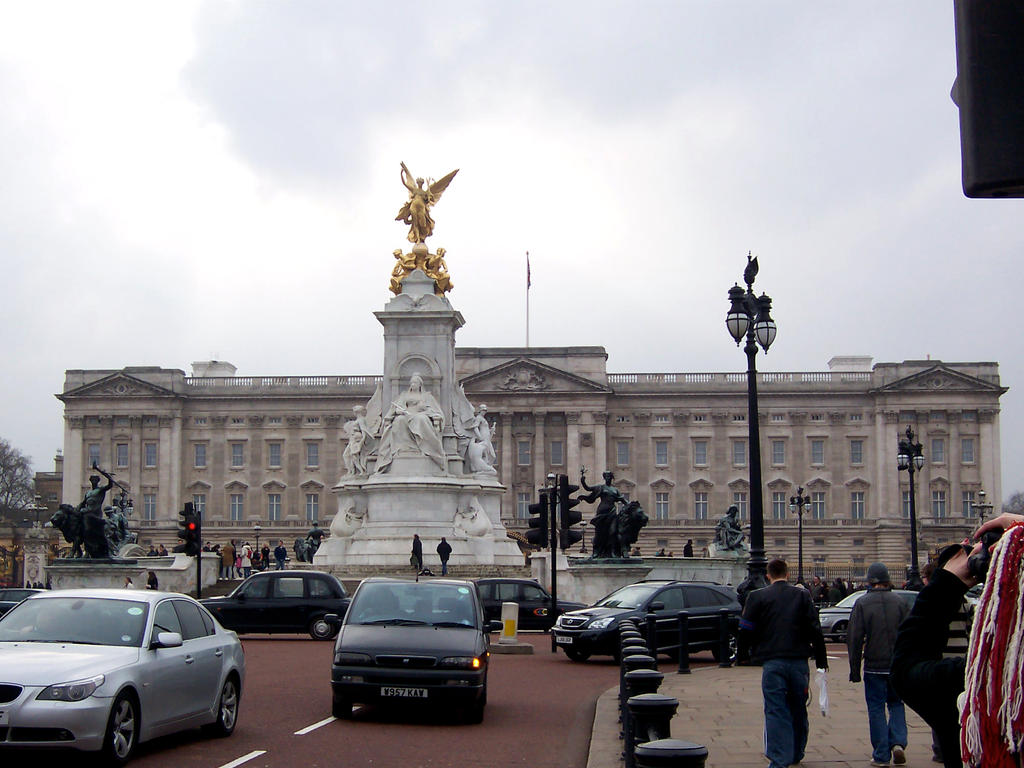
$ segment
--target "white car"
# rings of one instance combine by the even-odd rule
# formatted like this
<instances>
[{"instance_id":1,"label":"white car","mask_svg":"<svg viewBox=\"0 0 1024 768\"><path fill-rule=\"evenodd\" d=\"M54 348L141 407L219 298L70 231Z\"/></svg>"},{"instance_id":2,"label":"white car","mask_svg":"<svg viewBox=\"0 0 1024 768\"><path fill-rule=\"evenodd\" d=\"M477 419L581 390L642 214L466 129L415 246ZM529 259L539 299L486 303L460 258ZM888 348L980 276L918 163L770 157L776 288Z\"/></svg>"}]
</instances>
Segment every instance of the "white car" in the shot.
<instances>
[{"instance_id":1,"label":"white car","mask_svg":"<svg viewBox=\"0 0 1024 768\"><path fill-rule=\"evenodd\" d=\"M111 589L80 589L41 592L26 599L0 618L0 753L4 747L38 748L55 747L102 752L106 763L118 765L128 762L139 742L203 725L216 735L229 736L235 728L245 672L245 657L236 633L223 629L199 603L183 594Z\"/></svg>"}]
</instances>

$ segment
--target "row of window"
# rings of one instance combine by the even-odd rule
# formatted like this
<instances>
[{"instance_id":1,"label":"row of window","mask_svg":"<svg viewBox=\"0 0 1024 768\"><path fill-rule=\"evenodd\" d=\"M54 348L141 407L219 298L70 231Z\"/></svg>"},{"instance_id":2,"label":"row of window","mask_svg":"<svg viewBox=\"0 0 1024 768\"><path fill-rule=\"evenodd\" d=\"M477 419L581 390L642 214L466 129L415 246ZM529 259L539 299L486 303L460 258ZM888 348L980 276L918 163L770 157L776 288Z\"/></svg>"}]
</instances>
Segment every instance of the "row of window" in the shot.
<instances>
[{"instance_id":1,"label":"row of window","mask_svg":"<svg viewBox=\"0 0 1024 768\"><path fill-rule=\"evenodd\" d=\"M773 438L770 442L770 457L772 466L784 466L787 462L787 440ZM809 442L810 465L822 465L826 463L826 438L811 438ZM865 460L865 441L861 439L851 439L848 444L848 457L850 465L863 465ZM616 466L631 466L632 440L616 440L615 445ZM654 440L654 462L656 466L668 466L670 462L670 440ZM732 466L747 466L747 440L732 440L731 445ZM694 439L692 443L693 449L693 462L695 466L708 466L708 440ZM529 467L532 463L532 445L530 440L519 440L517 447L517 465ZM945 438L934 438L931 442L930 461L935 464L946 463ZM966 464L976 463L974 438L961 438L960 462ZM560 441L551 441L550 446L550 465L561 466L564 462L564 444Z\"/></svg>"},{"instance_id":2,"label":"row of window","mask_svg":"<svg viewBox=\"0 0 1024 768\"><path fill-rule=\"evenodd\" d=\"M246 442L230 442L230 467L237 468L246 466ZM268 442L267 447L267 467L283 467L283 442ZM305 441L305 467L320 467L320 442ZM146 441L143 445L143 468L156 468L158 460L158 443ZM114 447L114 465L119 468L129 468L130 456L130 445L126 443L116 443ZM193 467L204 468L208 465L208 443L193 443ZM88 447L89 466L102 464L101 457L101 446L97 443L90 443Z\"/></svg>"},{"instance_id":3,"label":"row of window","mask_svg":"<svg viewBox=\"0 0 1024 768\"><path fill-rule=\"evenodd\" d=\"M229 520L236 522L245 522L245 493L231 493L228 497ZM265 499L265 505L266 519L270 522L280 521L282 517L282 495L278 493L267 493ZM320 493L306 493L305 498L305 515L308 522L320 521L319 515ZM155 521L157 517L157 495L150 493L143 493L142 520ZM207 494L193 494L192 499L194 508L200 515L201 519L206 519L207 499Z\"/></svg>"},{"instance_id":4,"label":"row of window","mask_svg":"<svg viewBox=\"0 0 1024 768\"><path fill-rule=\"evenodd\" d=\"M810 519L821 520L827 519L828 493L823 491L810 491L810 505L804 509ZM866 519L867 496L865 491L849 491L848 518L856 520ZM789 496L784 492L774 491L771 495L771 519L784 520L793 515L789 510ZM934 488L931 492L931 516L939 519L948 517L947 504L947 490ZM668 520L671 515L671 493L658 491L654 495L654 520ZM709 493L704 491L695 491L693 495L693 520L709 520ZM961 517L966 518L977 516L974 507L976 499L975 491L963 491L961 495ZM741 519L747 519L749 514L749 494L745 491L734 491L731 502L737 506ZM517 493L516 516L526 520L529 516L529 506L532 502L531 493ZM910 518L910 491L903 491L903 517ZM629 501L629 493L623 493L624 497Z\"/></svg>"}]
</instances>

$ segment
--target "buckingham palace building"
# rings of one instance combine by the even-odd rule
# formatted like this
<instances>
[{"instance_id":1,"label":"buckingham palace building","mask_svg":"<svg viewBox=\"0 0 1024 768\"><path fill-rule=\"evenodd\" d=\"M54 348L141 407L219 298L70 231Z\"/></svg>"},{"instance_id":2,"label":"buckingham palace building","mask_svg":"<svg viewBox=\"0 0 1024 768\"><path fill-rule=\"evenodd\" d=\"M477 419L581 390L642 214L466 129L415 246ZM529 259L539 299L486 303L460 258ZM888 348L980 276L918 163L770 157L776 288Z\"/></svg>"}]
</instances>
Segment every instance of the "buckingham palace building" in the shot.
<instances>
[{"instance_id":1,"label":"buckingham palace building","mask_svg":"<svg viewBox=\"0 0 1024 768\"><path fill-rule=\"evenodd\" d=\"M118 370L68 370L60 399L64 405L63 501L76 504L83 496L94 461L131 490L140 542L174 544L179 511L188 500L202 512L206 540L252 539L255 525L272 541L302 536L312 520L328 526L336 510L332 490L344 473L345 423L374 393L381 376L239 376L229 362L194 362L192 372L158 367L128 367ZM976 525L981 491L991 500L1001 499L999 412L1002 387L997 364L922 360L874 363L870 357L834 357L823 371L758 373L759 411L766 551L796 561L798 522L788 503L799 487L810 501L803 514L803 559L821 571L829 564L859 566L879 560L898 566L908 562L910 492L907 473L897 470L898 441L910 425L921 443L926 462L914 478L921 554L961 538ZM471 402L487 406L503 495L500 514L509 530L525 530L529 506L549 473L564 473L577 483L583 466L591 484L607 469L624 495L640 502L651 519L638 541L643 556L661 549L679 554L689 538L698 555L713 537L714 524L732 503L748 518L750 501L746 373L608 373L605 348L588 347L456 348L456 374ZM580 506L587 521L594 507Z\"/></svg>"}]
</instances>

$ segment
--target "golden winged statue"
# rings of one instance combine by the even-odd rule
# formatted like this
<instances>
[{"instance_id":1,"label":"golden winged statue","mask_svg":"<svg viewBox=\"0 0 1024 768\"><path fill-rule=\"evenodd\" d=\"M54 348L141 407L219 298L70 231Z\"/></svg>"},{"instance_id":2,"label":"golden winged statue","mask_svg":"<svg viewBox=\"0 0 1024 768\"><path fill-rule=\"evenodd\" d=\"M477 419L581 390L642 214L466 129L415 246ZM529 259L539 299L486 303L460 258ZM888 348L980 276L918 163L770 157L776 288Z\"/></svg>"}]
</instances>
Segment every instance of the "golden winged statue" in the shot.
<instances>
[{"instance_id":1,"label":"golden winged statue","mask_svg":"<svg viewBox=\"0 0 1024 768\"><path fill-rule=\"evenodd\" d=\"M412 243L424 243L425 239L433 234L434 222L430 214L430 208L438 202L443 193L457 173L458 168L437 181L425 180L421 177L415 179L403 161L401 164L401 178L403 185L409 190L409 200L402 207L395 219L411 226L407 238Z\"/></svg>"}]
</instances>

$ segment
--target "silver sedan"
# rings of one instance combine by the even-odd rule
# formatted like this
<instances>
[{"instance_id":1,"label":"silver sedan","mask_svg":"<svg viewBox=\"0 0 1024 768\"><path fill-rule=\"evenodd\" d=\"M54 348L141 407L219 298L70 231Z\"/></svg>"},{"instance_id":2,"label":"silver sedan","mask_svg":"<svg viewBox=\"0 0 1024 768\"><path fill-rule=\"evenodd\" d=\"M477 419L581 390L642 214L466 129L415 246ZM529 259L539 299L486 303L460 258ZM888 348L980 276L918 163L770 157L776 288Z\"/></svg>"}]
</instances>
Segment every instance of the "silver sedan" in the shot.
<instances>
[{"instance_id":1,"label":"silver sedan","mask_svg":"<svg viewBox=\"0 0 1024 768\"><path fill-rule=\"evenodd\" d=\"M0 751L4 747L60 747L103 752L106 763L123 764L129 760L139 742L202 725L216 735L229 736L235 728L245 671L245 657L236 633L223 629L201 605L185 595L152 591L84 589L44 592L26 599L0 619Z\"/></svg>"}]
</instances>

